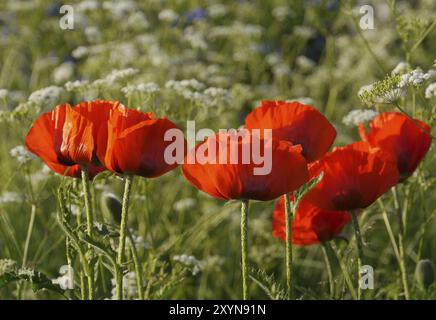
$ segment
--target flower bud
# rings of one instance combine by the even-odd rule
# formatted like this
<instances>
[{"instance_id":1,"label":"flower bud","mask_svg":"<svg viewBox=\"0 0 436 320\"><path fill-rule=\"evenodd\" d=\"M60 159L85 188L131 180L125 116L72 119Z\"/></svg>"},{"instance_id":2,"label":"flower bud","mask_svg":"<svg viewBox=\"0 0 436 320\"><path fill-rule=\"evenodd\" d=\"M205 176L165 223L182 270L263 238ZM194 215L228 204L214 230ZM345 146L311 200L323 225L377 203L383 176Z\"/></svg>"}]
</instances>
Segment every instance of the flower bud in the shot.
<instances>
[{"instance_id":1,"label":"flower bud","mask_svg":"<svg viewBox=\"0 0 436 320\"><path fill-rule=\"evenodd\" d=\"M105 217L119 224L121 221L122 204L118 197L112 193L107 191L104 191L101 196L100 201L101 209Z\"/></svg>"},{"instance_id":2,"label":"flower bud","mask_svg":"<svg viewBox=\"0 0 436 320\"><path fill-rule=\"evenodd\" d=\"M428 259L424 259L419 261L416 267L415 274L416 279L420 286L421 286L425 289L427 289L434 281L434 269L432 261Z\"/></svg>"}]
</instances>

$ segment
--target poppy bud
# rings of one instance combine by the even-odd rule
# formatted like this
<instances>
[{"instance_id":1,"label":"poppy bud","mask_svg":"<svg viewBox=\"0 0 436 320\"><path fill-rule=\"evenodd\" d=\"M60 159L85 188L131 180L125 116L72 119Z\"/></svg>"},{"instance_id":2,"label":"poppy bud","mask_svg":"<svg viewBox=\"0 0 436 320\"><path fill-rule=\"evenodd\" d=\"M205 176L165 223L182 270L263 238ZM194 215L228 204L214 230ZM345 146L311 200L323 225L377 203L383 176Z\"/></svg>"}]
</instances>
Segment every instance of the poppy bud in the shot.
<instances>
[{"instance_id":1,"label":"poppy bud","mask_svg":"<svg viewBox=\"0 0 436 320\"><path fill-rule=\"evenodd\" d=\"M122 204L119 198L114 194L112 192L104 191L101 195L100 201L101 209L105 217L116 222L118 225L121 221Z\"/></svg>"},{"instance_id":2,"label":"poppy bud","mask_svg":"<svg viewBox=\"0 0 436 320\"><path fill-rule=\"evenodd\" d=\"M419 284L422 288L427 289L434 281L434 269L432 261L428 259L424 259L419 261L416 267L415 274L416 279Z\"/></svg>"}]
</instances>

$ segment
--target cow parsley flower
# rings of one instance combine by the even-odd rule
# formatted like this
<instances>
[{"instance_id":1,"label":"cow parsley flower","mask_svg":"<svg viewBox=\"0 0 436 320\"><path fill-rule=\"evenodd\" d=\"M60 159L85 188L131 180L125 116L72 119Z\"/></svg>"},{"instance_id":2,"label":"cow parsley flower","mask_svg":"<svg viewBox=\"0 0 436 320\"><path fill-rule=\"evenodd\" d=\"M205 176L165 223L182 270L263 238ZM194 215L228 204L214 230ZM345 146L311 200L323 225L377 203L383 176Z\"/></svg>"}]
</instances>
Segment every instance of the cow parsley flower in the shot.
<instances>
[{"instance_id":1,"label":"cow parsley flower","mask_svg":"<svg viewBox=\"0 0 436 320\"><path fill-rule=\"evenodd\" d=\"M177 20L179 16L174 10L168 9L163 9L158 15L159 20L170 23L173 22Z\"/></svg>"},{"instance_id":2,"label":"cow parsley flower","mask_svg":"<svg viewBox=\"0 0 436 320\"><path fill-rule=\"evenodd\" d=\"M114 69L105 79L111 84L118 82L123 81L137 74L140 71L137 69L131 68L128 68L124 69Z\"/></svg>"},{"instance_id":3,"label":"cow parsley flower","mask_svg":"<svg viewBox=\"0 0 436 320\"><path fill-rule=\"evenodd\" d=\"M347 126L355 126L361 123L367 122L371 120L379 114L377 111L370 109L366 109L364 110L353 110L348 113L343 119L343 123Z\"/></svg>"},{"instance_id":4,"label":"cow parsley flower","mask_svg":"<svg viewBox=\"0 0 436 320\"><path fill-rule=\"evenodd\" d=\"M89 85L89 82L86 80L77 80L73 81L70 81L66 83L65 82L64 88L65 86L66 91L70 92L75 91L79 91L85 88Z\"/></svg>"},{"instance_id":5,"label":"cow parsley flower","mask_svg":"<svg viewBox=\"0 0 436 320\"><path fill-rule=\"evenodd\" d=\"M426 88L425 92L425 96L428 100L429 99L433 97L436 97L436 82L432 83Z\"/></svg>"},{"instance_id":6,"label":"cow parsley flower","mask_svg":"<svg viewBox=\"0 0 436 320\"><path fill-rule=\"evenodd\" d=\"M19 203L23 201L24 200L22 195L15 192L4 192L4 193L0 195L0 204L15 203Z\"/></svg>"},{"instance_id":7,"label":"cow parsley flower","mask_svg":"<svg viewBox=\"0 0 436 320\"><path fill-rule=\"evenodd\" d=\"M398 86L399 88L403 88L407 86L419 86L423 84L424 82L430 78L430 74L429 73L425 73L419 68L412 70L412 71L402 75L401 76Z\"/></svg>"},{"instance_id":8,"label":"cow parsley flower","mask_svg":"<svg viewBox=\"0 0 436 320\"><path fill-rule=\"evenodd\" d=\"M53 79L55 83L60 84L58 83L63 83L67 81L73 77L74 71L74 64L71 62L65 62L58 66L53 72Z\"/></svg>"},{"instance_id":9,"label":"cow parsley flower","mask_svg":"<svg viewBox=\"0 0 436 320\"><path fill-rule=\"evenodd\" d=\"M7 98L9 93L10 92L6 89L0 89L0 100L3 100Z\"/></svg>"},{"instance_id":10,"label":"cow parsley flower","mask_svg":"<svg viewBox=\"0 0 436 320\"><path fill-rule=\"evenodd\" d=\"M16 159L20 164L23 164L35 158L35 156L31 153L23 146L20 145L13 148L9 151L10 155Z\"/></svg>"},{"instance_id":11,"label":"cow parsley flower","mask_svg":"<svg viewBox=\"0 0 436 320\"><path fill-rule=\"evenodd\" d=\"M400 75L405 73L410 69L410 65L408 63L404 62L399 62L396 67L392 70L391 74L394 75Z\"/></svg>"},{"instance_id":12,"label":"cow parsley flower","mask_svg":"<svg viewBox=\"0 0 436 320\"><path fill-rule=\"evenodd\" d=\"M48 86L50 87L43 88L34 92L29 96L28 101L29 102L34 103L40 105L52 105L56 104L64 91L62 87L54 86Z\"/></svg>"},{"instance_id":13,"label":"cow parsley flower","mask_svg":"<svg viewBox=\"0 0 436 320\"><path fill-rule=\"evenodd\" d=\"M172 260L179 262L189 268L194 276L201 272L203 269L204 265L204 261L198 260L195 256L183 254L181 255L175 255Z\"/></svg>"},{"instance_id":14,"label":"cow parsley flower","mask_svg":"<svg viewBox=\"0 0 436 320\"><path fill-rule=\"evenodd\" d=\"M121 88L121 90L125 95L127 98L135 93L154 94L160 91L160 89L159 85L153 82L148 82L150 83L143 83L134 85L134 84Z\"/></svg>"},{"instance_id":15,"label":"cow parsley flower","mask_svg":"<svg viewBox=\"0 0 436 320\"><path fill-rule=\"evenodd\" d=\"M196 200L193 198L184 198L186 199L182 199L175 202L173 206L174 210L179 211L177 212L188 210L192 208L196 205Z\"/></svg>"},{"instance_id":16,"label":"cow parsley flower","mask_svg":"<svg viewBox=\"0 0 436 320\"><path fill-rule=\"evenodd\" d=\"M77 59L79 59L83 58L89 54L90 52L90 51L87 47L81 46L78 47L72 51L72 56Z\"/></svg>"}]
</instances>

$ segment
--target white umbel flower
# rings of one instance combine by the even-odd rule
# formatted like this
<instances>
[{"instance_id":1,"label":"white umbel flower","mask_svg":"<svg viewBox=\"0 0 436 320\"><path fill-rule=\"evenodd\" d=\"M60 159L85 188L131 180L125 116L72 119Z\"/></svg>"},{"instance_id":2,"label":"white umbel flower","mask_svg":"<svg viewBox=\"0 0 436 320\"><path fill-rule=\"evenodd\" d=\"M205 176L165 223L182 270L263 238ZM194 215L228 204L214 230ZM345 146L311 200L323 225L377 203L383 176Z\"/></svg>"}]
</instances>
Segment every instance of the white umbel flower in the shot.
<instances>
[{"instance_id":1,"label":"white umbel flower","mask_svg":"<svg viewBox=\"0 0 436 320\"><path fill-rule=\"evenodd\" d=\"M56 103L60 98L61 95L64 91L62 87L54 86L48 86L50 87L43 88L34 92L29 96L28 101L39 105L52 105Z\"/></svg>"},{"instance_id":2,"label":"white umbel flower","mask_svg":"<svg viewBox=\"0 0 436 320\"><path fill-rule=\"evenodd\" d=\"M355 126L361 123L367 122L371 120L379 114L377 111L370 109L366 109L364 110L353 110L348 113L343 119L343 123L347 126Z\"/></svg>"},{"instance_id":3,"label":"white umbel flower","mask_svg":"<svg viewBox=\"0 0 436 320\"><path fill-rule=\"evenodd\" d=\"M433 97L436 97L436 82L432 83L426 88L425 92L425 96L428 100L429 99Z\"/></svg>"},{"instance_id":4,"label":"white umbel flower","mask_svg":"<svg viewBox=\"0 0 436 320\"><path fill-rule=\"evenodd\" d=\"M431 77L429 73L425 73L419 68L418 68L414 70L401 76L400 81L398 85L399 88L403 88L410 85L413 86L417 86L421 85L427 80Z\"/></svg>"}]
</instances>

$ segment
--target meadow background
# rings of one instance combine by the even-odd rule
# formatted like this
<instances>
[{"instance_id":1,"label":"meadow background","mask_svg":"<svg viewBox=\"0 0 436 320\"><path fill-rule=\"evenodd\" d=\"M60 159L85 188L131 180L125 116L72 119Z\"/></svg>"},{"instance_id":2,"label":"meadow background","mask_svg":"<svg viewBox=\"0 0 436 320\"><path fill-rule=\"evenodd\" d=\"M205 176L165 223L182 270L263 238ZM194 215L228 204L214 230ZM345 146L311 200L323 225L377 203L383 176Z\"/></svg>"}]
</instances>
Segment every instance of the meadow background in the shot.
<instances>
[{"instance_id":1,"label":"meadow background","mask_svg":"<svg viewBox=\"0 0 436 320\"><path fill-rule=\"evenodd\" d=\"M52 280L61 276L60 267L66 264L65 237L56 219L57 204L56 191L61 183L73 189L72 210L77 216L83 215L81 190L74 183L47 170L41 161L29 155L23 148L24 138L36 117L59 103L96 99L119 100L127 106L167 116L182 128L186 128L186 120L195 120L197 128L236 128L242 125L246 114L263 99L297 100L314 106L327 116L339 133L334 145L343 145L358 139L357 128L350 117L343 120L350 111L358 109L393 110L395 105L388 103L367 104L357 94L362 87L383 79L395 69L420 67L432 77L400 99L404 109L434 127L435 121L436 92L425 89L436 80L436 2L432 0L400 1L273 0L233 1L194 0L92 1L1 0L0 5L0 260L0 274L12 263L28 272L39 271ZM236 299L241 297L239 204L215 200L191 187L177 169L157 179L147 180L139 178L134 181L129 221L143 268L148 299ZM407 212L405 237L408 273L413 299L436 299L435 283L425 292L414 281L414 271L418 260L428 259L436 263L435 186L436 159L433 145L420 168L401 186L402 202ZM255 299L280 298L284 280L284 244L271 236L271 216L275 202L253 202L250 211L249 234L249 261L255 281L250 282L250 296ZM360 220L365 242L366 261L375 270L375 288L365 293L367 299L402 299L400 273L384 223L380 207L377 203L364 211ZM328 299L327 275L320 246L296 247L296 297L303 299ZM93 194L98 222L113 223L102 205L102 195L122 193L122 182L111 174L103 174L93 181ZM63 299L67 296L45 290L34 292L28 282L1 284L0 299ZM351 230L348 225L342 239L335 240L344 263L353 275L356 262ZM98 298L111 298L111 279L102 262L99 266ZM63 3L74 7L74 30L61 30L59 9ZM374 8L374 30L361 30L359 7L367 4ZM337 298L350 299L338 268L334 267ZM398 229L394 215L392 195L388 193L382 199L396 233ZM132 280L129 286L134 297L135 284Z\"/></svg>"}]
</instances>

